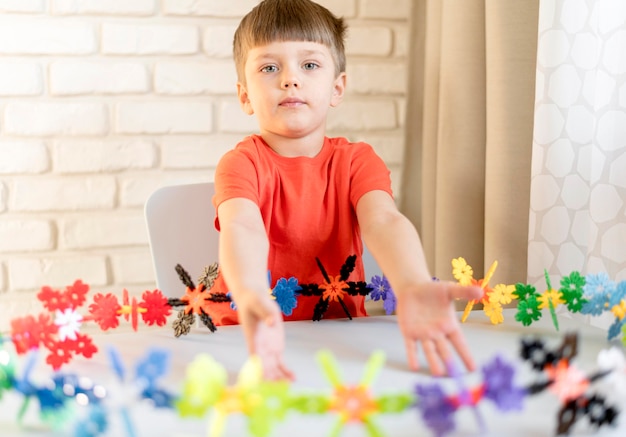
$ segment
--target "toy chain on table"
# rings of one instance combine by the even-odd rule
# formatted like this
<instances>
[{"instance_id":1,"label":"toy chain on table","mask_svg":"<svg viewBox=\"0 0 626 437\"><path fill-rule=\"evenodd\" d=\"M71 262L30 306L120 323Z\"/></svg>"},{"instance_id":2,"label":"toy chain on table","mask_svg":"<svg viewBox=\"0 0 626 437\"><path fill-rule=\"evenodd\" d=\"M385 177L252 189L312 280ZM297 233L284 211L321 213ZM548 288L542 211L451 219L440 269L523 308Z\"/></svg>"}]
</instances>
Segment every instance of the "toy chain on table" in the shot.
<instances>
[{"instance_id":1,"label":"toy chain on table","mask_svg":"<svg viewBox=\"0 0 626 437\"><path fill-rule=\"evenodd\" d=\"M542 377L527 387L513 385L514 368L499 357L483 367L483 383L467 389L456 369L449 364L449 373L455 376L459 393L449 395L439 384L418 384L411 392L374 397L368 388L383 361L381 354L374 355L366 367L366 373L360 384L352 386L342 384L331 356L322 353L320 362L332 386L332 395L292 395L285 384L261 381L260 364L254 359L242 370L240 382L234 387L226 387L225 371L209 357L201 357L191 367L181 394L175 395L161 388L157 381L165 371L165 351L153 352L137 368L137 374L143 373L140 397L151 399L157 407L176 407L182 415L204 415L207 410L213 410L212 433L218 436L228 413L239 412L249 417L251 435L264 436L292 409L305 413L337 414L338 420L333 436L349 421L361 421L371 436L383 435L372 418L376 414L396 413L413 407L418 409L425 423L437 435L444 435L454 428L454 412L463 407L472 408L481 427L485 424L477 409L479 402L490 401L501 411L521 408L523 397L548 389L557 394L561 403L557 432L566 433L577 419L586 416L591 424L598 426L614 423L618 411L599 394L588 394L588 387L606 375L610 368L586 376L570 364L576 353L575 341L568 336L559 348L550 351L541 340L523 342L522 355ZM81 419L76 435L97 435L105 430L107 421L102 387L87 384L78 376L55 374L50 385L37 386L30 378L36 357L32 350L47 351L45 360L56 372L77 354L90 359L98 350L91 337L79 331L82 323L93 322L104 331L117 328L123 317L136 331L140 320L149 325L165 326L173 308L183 307L173 324L176 336L186 334L196 315L213 332L216 328L211 319L208 302L231 302L230 296L210 291L219 270L215 264L206 268L197 286L181 266L175 267L187 292L180 298L168 299L158 290L144 292L140 298L132 297L124 289L121 299L110 293L97 293L87 306L89 286L80 280L60 291L44 285L37 296L46 311L36 316L29 315L11 320L11 337L0 340L4 344L12 343L17 355L28 355L20 376L16 371L15 359L6 351L0 351L0 396L15 391L25 399L18 417L21 421L31 399L39 402L44 419L57 424L63 422L65 406L74 399L89 404L89 411ZM482 302L484 311L494 324L503 322L502 305L518 300L516 320L527 326L541 317L543 309L548 309L558 330L555 307L565 304L570 311L597 315L610 310L617 318L609 331L609 338L618 335L622 328L626 311L626 282L614 283L604 274L582 276L576 271L561 280L559 290L553 289L546 274L547 291L540 293L526 284L488 286L498 264L493 264L483 280L474 279L472 270L462 257L452 261L453 275L461 284L478 284L485 292L481 300L469 302L463 316L463 322L474 304ZM270 292L286 315L294 309L299 294L320 297L312 318L319 321L331 304L339 304L350 318L342 299L347 295L370 295L373 300L382 300L388 314L395 310L395 297L385 278L375 276L370 283L348 281L355 264L355 256L350 256L336 277L329 276L320 260L316 260L325 280L324 284L299 284L296 278L280 278ZM109 351L112 366L121 383L128 383L121 359L114 351ZM127 408L120 408L129 437L134 435ZM59 388L74 385L71 396ZM624 377L626 368L622 355L620 376ZM267 396L273 397L273 402L261 402ZM208 364L214 371L202 371ZM209 383L215 390L207 390Z\"/></svg>"},{"instance_id":2,"label":"toy chain on table","mask_svg":"<svg viewBox=\"0 0 626 437\"><path fill-rule=\"evenodd\" d=\"M37 296L46 311L36 316L30 315L13 319L11 323L11 338L19 355L35 347L49 350L45 361L57 371L77 354L89 358L98 351L90 336L80 332L81 324L94 321L103 331L118 328L121 318L130 322L136 332L140 320L149 325L165 326L173 308L182 307L172 325L176 337L189 333L196 317L213 332L217 329L210 316L210 302L230 302L231 307L236 308L229 294L212 292L211 289L219 273L218 265L214 263L204 269L197 286L181 265L175 267L186 292L181 298L167 298L159 290L145 291L139 299L132 297L124 289L121 299L110 293L96 293L87 308L87 315L79 312L86 304L89 287L80 280L60 291L44 285ZM498 264L494 262L483 279L474 279L473 270L463 258L452 259L452 274L462 285L476 284L485 291L481 299L468 302L462 317L463 323L476 303L482 303L484 312L495 325L503 322L503 306L517 300L516 320L527 326L540 319L544 309L549 310L554 326L558 331L558 320L554 309L563 304L571 312L598 316L609 310L616 318L608 331L608 340L624 334L626 319L626 281L615 283L604 273L583 276L576 271L561 279L559 290L554 289L546 272L546 290L540 294L532 285L519 283L514 285L499 284L492 288L489 284ZM294 277L278 279L270 292L285 315L290 315L298 303L298 295L319 297L311 319L320 321L331 304L340 304L348 318L352 318L343 300L346 295L369 295L373 301L382 301L387 315L395 311L396 297L386 278L374 275L369 283L348 280L355 266L356 256L350 255L336 276L329 275L320 260L315 259L325 281L321 284L301 283ZM626 337L621 339L626 345Z\"/></svg>"},{"instance_id":3,"label":"toy chain on table","mask_svg":"<svg viewBox=\"0 0 626 437\"><path fill-rule=\"evenodd\" d=\"M542 310L548 309L555 329L559 329L558 321L555 310L558 306L565 305L570 312L593 316L599 316L606 312L612 313L615 318L608 330L608 341L622 334L622 342L626 345L624 324L626 323L626 280L616 283L610 279L606 273L590 274L583 276L579 271L574 271L560 280L560 285L558 289L553 288L549 275L545 272L546 290L540 293L533 285L520 283L513 285L499 284L492 288L489 283L497 267L497 262L493 263L483 279L477 280L473 278L473 270L463 258L452 259L453 275L463 285L479 285L484 291L482 299L467 302L461 321L465 321L469 313L477 302L482 303L484 312L494 325L503 322L503 306L517 300L517 312L514 319L527 327L543 316Z\"/></svg>"},{"instance_id":4,"label":"toy chain on table","mask_svg":"<svg viewBox=\"0 0 626 437\"><path fill-rule=\"evenodd\" d=\"M338 366L330 352L320 351L317 355L319 365L329 383L328 390L293 392L289 382L263 381L260 360L252 356L243 367L235 385L229 385L227 371L209 355L200 354L188 365L186 375L178 392L165 389L161 381L168 371L170 354L167 350L151 349L135 366L134 377L127 377L126 366L115 348L108 349L110 365L119 382L115 388L103 387L85 375L54 373L48 381L37 382L31 373L38 354L31 350L20 370L15 356L4 347L0 347L0 400L23 401L16 420L22 425L30 402L38 405L42 421L67 435L71 432L75 437L95 437L111 432L111 416L120 416L125 436L132 437L138 435L133 419L133 406L149 399L154 409L170 409L175 411L180 419L210 417L209 436L217 437L223 434L228 416L235 414L243 415L247 420L249 434L256 437L269 437L287 418L287 413L323 415L332 415L337 419L329 435L338 436L346 422L361 423L369 437L382 437L385 431L376 422L376 416L414 411L435 436L444 436L455 430L455 413L465 408L472 409L481 433L486 432L486 422L479 408L485 402L491 403L499 412L520 411L533 395L548 390L558 398L556 435L568 434L575 423L584 419L594 428L615 424L619 413L617 406L611 405L593 383L612 376L626 384L626 366L622 352L615 348L598 357L599 370L586 375L571 363L577 354L577 334L567 334L557 348L550 347L540 338L522 339L519 357L534 371L530 382L524 385L517 382L515 365L499 355L482 366L480 382L468 387L452 362L446 365L456 388L451 390L441 383L445 380L434 378L393 392L374 394L371 387L386 359L382 352L373 353L365 366L364 374L358 383L347 383L342 380ZM150 420L149 414L142 410L141 420ZM122 396L114 396L115 390L122 392ZM615 391L615 383L611 380L611 390Z\"/></svg>"}]
</instances>

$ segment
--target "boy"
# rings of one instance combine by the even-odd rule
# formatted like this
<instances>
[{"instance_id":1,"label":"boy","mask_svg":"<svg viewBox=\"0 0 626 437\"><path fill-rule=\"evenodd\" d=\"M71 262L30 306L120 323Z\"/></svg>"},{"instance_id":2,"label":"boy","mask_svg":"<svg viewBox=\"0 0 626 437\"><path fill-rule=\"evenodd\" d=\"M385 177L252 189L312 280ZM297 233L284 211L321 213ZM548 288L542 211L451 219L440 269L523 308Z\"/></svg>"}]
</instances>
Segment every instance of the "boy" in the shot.
<instances>
[{"instance_id":1,"label":"boy","mask_svg":"<svg viewBox=\"0 0 626 437\"><path fill-rule=\"evenodd\" d=\"M432 281L415 228L397 209L392 196L388 170L369 145L325 136L325 126L328 110L342 102L346 85L344 42L346 28L344 21L310 0L264 0L242 19L234 38L234 57L238 74L237 94L242 108L249 115L256 114L261 133L246 138L220 160L215 177L216 194L213 200L217 213L216 226L220 231L219 257L221 273L213 291L230 291L238 312L229 314L228 304L218 304L217 324L241 323L250 353L261 356L266 377L272 379L293 378L292 373L283 362L284 338L282 313L269 295L268 269L273 280L295 276L301 283L325 283L315 259L319 258L330 276L337 275L347 256L357 254L358 259L350 280L365 280L361 259L361 236L389 281L397 297L397 318L404 337L410 368L418 369L416 342L420 342L431 372L437 375L445 373L445 363L452 359L450 345L454 347L468 368L473 370L474 364L460 330L452 305L454 298L475 299L481 295L481 288ZM293 315L284 319L310 319L317 297L300 296ZM362 297L345 296L344 300L352 315L366 315ZM334 314L331 308L324 317L343 317L341 307Z\"/></svg>"}]
</instances>

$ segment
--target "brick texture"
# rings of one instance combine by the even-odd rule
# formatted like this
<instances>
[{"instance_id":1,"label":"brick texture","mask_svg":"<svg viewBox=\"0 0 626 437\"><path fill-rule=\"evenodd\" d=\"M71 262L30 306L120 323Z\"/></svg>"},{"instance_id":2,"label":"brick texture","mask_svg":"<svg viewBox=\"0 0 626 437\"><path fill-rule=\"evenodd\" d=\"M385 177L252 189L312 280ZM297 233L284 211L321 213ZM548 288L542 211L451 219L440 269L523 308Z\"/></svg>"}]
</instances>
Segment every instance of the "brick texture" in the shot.
<instances>
[{"instance_id":1,"label":"brick texture","mask_svg":"<svg viewBox=\"0 0 626 437\"><path fill-rule=\"evenodd\" d=\"M33 63L0 62L0 96L29 96L40 95L43 90L43 77L42 68L39 64Z\"/></svg>"},{"instance_id":2,"label":"brick texture","mask_svg":"<svg viewBox=\"0 0 626 437\"><path fill-rule=\"evenodd\" d=\"M47 20L33 19L23 16L14 18L7 16L0 16L0 54L25 55L86 55L93 54L97 49L96 27L88 22L61 22L53 19Z\"/></svg>"},{"instance_id":3,"label":"brick texture","mask_svg":"<svg viewBox=\"0 0 626 437\"><path fill-rule=\"evenodd\" d=\"M50 160L48 151L44 142L36 141L32 142L22 141L0 141L0 175L5 174L43 173L50 168Z\"/></svg>"},{"instance_id":4,"label":"brick texture","mask_svg":"<svg viewBox=\"0 0 626 437\"><path fill-rule=\"evenodd\" d=\"M42 13L45 9L45 0L0 0L0 12L11 12L34 13Z\"/></svg>"},{"instance_id":5,"label":"brick texture","mask_svg":"<svg viewBox=\"0 0 626 437\"><path fill-rule=\"evenodd\" d=\"M55 14L86 14L133 15L139 15L144 16L154 14L156 7L156 0L57 0L52 0L52 9Z\"/></svg>"},{"instance_id":6,"label":"brick texture","mask_svg":"<svg viewBox=\"0 0 626 437\"><path fill-rule=\"evenodd\" d=\"M81 278L95 289L119 295L125 287L133 294L156 288L144 216L144 204L152 192L165 185L212 181L218 159L246 135L257 131L256 118L243 114L236 97L236 76L232 58L232 38L239 19L260 0L0 0L0 331L6 329L11 317L37 309L36 293L43 284L61 288ZM319 0L323 5L347 19L349 26L346 48L348 65L348 90L344 103L331 111L327 133L370 143L390 167L394 192L398 193L404 147L404 111L406 92L410 0Z\"/></svg>"},{"instance_id":7,"label":"brick texture","mask_svg":"<svg viewBox=\"0 0 626 437\"><path fill-rule=\"evenodd\" d=\"M85 135L100 136L108 133L108 110L106 105L102 103L80 102L17 102L7 104L5 111L5 122L4 129L7 133L22 136L31 136L38 137L55 135L66 136L81 136Z\"/></svg>"},{"instance_id":8,"label":"brick texture","mask_svg":"<svg viewBox=\"0 0 626 437\"><path fill-rule=\"evenodd\" d=\"M112 63L96 62L65 62L55 62L50 65L49 71L50 93L56 95L107 94L145 94L151 89L150 78L147 67L143 64L135 62L116 62Z\"/></svg>"},{"instance_id":9,"label":"brick texture","mask_svg":"<svg viewBox=\"0 0 626 437\"><path fill-rule=\"evenodd\" d=\"M18 252L39 251L50 250L54 248L54 233L51 222L42 220L11 219L0 221L0 253Z\"/></svg>"}]
</instances>

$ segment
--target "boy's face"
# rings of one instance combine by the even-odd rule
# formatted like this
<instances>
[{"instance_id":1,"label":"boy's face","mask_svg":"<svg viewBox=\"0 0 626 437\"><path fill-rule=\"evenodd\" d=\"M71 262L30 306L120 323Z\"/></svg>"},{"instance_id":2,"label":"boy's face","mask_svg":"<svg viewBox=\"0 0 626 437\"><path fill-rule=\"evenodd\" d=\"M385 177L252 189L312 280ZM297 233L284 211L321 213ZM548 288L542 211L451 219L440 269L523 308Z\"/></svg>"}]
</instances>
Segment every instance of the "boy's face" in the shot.
<instances>
[{"instance_id":1,"label":"boy's face","mask_svg":"<svg viewBox=\"0 0 626 437\"><path fill-rule=\"evenodd\" d=\"M239 100L244 111L248 114L256 114L262 135L292 138L302 138L315 133L324 133L328 110L341 102L345 88L345 72L335 78L335 65L329 48L322 44L304 41L279 41L249 49L245 66L245 83L237 83Z\"/></svg>"}]
</instances>

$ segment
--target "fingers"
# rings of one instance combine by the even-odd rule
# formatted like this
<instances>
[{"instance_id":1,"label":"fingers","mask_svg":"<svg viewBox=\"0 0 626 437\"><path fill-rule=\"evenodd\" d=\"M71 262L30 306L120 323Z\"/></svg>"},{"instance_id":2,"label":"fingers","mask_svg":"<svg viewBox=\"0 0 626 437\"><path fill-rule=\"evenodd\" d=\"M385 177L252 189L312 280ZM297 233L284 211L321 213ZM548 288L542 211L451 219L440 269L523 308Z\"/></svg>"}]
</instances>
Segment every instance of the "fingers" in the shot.
<instances>
[{"instance_id":1,"label":"fingers","mask_svg":"<svg viewBox=\"0 0 626 437\"><path fill-rule=\"evenodd\" d=\"M447 368L452 359L451 353L448 345L448 341L444 336L433 340L426 340L422 341L422 345L426 359L432 374L436 376L441 376L446 374Z\"/></svg>"},{"instance_id":2,"label":"fingers","mask_svg":"<svg viewBox=\"0 0 626 437\"><path fill-rule=\"evenodd\" d=\"M254 334L254 353L258 355L263 366L263 370L264 378L270 380L294 380L294 375L283 362L283 354L285 346L285 338L282 319L276 318L274 314L270 314L274 318L272 323L267 323L262 320L258 320L256 326L256 331Z\"/></svg>"},{"instance_id":3,"label":"fingers","mask_svg":"<svg viewBox=\"0 0 626 437\"><path fill-rule=\"evenodd\" d=\"M466 286L454 283L449 285L449 294L452 299L457 299L476 300L482 298L484 291L481 287L475 286Z\"/></svg>"},{"instance_id":4,"label":"fingers","mask_svg":"<svg viewBox=\"0 0 626 437\"><path fill-rule=\"evenodd\" d=\"M281 380L285 379L290 381L294 381L295 380L295 376L291 370L285 366L281 359L280 361L279 359L279 369L281 377L280 378Z\"/></svg>"},{"instance_id":5,"label":"fingers","mask_svg":"<svg viewBox=\"0 0 626 437\"><path fill-rule=\"evenodd\" d=\"M259 348L258 355L261 361L263 367L264 379L275 381L283 380L294 381L294 374L285 364L282 357L282 349L277 349Z\"/></svg>"},{"instance_id":6,"label":"fingers","mask_svg":"<svg viewBox=\"0 0 626 437\"><path fill-rule=\"evenodd\" d=\"M447 337L443 336L433 339L427 339L421 340L422 349L427 363L431 373L435 376L444 376L448 371L448 369L453 360L452 352L450 346L451 344L469 371L474 371L476 367L475 363L465 339L460 331L455 331ZM405 339L405 346L410 370L416 371L420 368L417 358L417 340Z\"/></svg>"},{"instance_id":7,"label":"fingers","mask_svg":"<svg viewBox=\"0 0 626 437\"><path fill-rule=\"evenodd\" d=\"M435 376L440 376L444 374L444 371L439 358L437 354L436 348L433 340L422 340L422 346L426 360L429 366L431 373Z\"/></svg>"},{"instance_id":8,"label":"fingers","mask_svg":"<svg viewBox=\"0 0 626 437\"><path fill-rule=\"evenodd\" d=\"M466 342L465 338L460 331L455 331L449 335L449 340L462 360L466 368L470 371L474 371L476 367L475 362L471 354L468 346Z\"/></svg>"},{"instance_id":9,"label":"fingers","mask_svg":"<svg viewBox=\"0 0 626 437\"><path fill-rule=\"evenodd\" d=\"M414 371L419 370L419 366L417 358L417 351L416 342L411 339L405 339L405 346L410 369Z\"/></svg>"},{"instance_id":10,"label":"fingers","mask_svg":"<svg viewBox=\"0 0 626 437\"><path fill-rule=\"evenodd\" d=\"M264 379L272 381L279 381L283 380L292 381L295 379L292 371L285 365L280 357L273 356L269 357L267 356L261 358L263 366Z\"/></svg>"}]
</instances>

